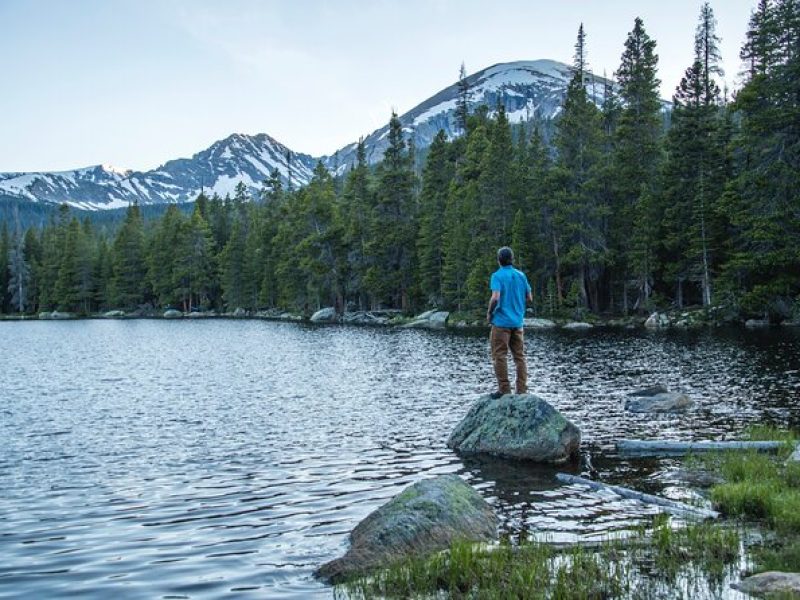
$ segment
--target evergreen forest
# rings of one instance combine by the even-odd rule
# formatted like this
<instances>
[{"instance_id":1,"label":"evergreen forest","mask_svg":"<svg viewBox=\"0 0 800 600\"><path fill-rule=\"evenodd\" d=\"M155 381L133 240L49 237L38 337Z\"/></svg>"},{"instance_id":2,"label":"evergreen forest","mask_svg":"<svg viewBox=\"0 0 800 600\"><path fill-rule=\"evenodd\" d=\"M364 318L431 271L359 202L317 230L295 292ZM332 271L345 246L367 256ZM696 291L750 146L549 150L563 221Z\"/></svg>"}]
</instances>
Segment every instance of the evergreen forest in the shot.
<instances>
[{"instance_id":1,"label":"evergreen forest","mask_svg":"<svg viewBox=\"0 0 800 600\"><path fill-rule=\"evenodd\" d=\"M275 170L255 196L241 183L232 197L199 195L190 212L173 204L155 218L145 218L139 206L130 205L121 224L112 227L77 218L65 204L41 227L24 228L12 220L0 227L0 313L23 313L58 310L84 314L143 307L217 311L279 309L307 314L325 305L344 310L391 308L411 313L433 307L463 312L485 307L497 247L511 245L534 290L536 315L638 314L688 307L723 307L734 314L782 320L800 317L800 1L760 0L752 13L742 50L741 86L732 94L721 88L722 73L715 17L708 3L702 7L695 34L694 57L677 86L670 107L660 101L657 44L637 18L625 40L613 85L605 84L600 105L586 94L591 75L583 25L578 31L572 77L556 120L510 125L502 106L473 106L463 68L456 114L461 135L449 138L441 131L422 157L405 138L400 119L392 114L388 136L389 146L380 164L368 165L362 143L355 164L336 178L319 163L308 186L292 190Z\"/></svg>"}]
</instances>

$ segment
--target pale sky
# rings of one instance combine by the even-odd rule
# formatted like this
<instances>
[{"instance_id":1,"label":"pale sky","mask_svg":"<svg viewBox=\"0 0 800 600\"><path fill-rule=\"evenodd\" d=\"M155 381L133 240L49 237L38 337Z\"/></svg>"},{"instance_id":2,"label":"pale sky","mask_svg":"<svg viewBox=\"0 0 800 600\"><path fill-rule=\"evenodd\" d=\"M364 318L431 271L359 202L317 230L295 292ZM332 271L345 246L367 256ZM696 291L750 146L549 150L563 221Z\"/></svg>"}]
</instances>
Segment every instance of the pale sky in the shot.
<instances>
[{"instance_id":1,"label":"pale sky","mask_svg":"<svg viewBox=\"0 0 800 600\"><path fill-rule=\"evenodd\" d=\"M295 151L316 155L328 154L387 123L393 108L402 114L456 80L462 60L469 74L496 63L547 58L571 63L578 24L585 23L590 69L610 76L618 67L624 41L637 15L643 18L647 32L656 40L663 97L669 99L689 62L701 0L523 0L517 1L427 0L0 0L0 172L72 169L101 163L146 171L174 158L188 157L232 133L267 133ZM755 0L717 0L711 3L717 17L727 83L735 89L741 65L738 54Z\"/></svg>"}]
</instances>

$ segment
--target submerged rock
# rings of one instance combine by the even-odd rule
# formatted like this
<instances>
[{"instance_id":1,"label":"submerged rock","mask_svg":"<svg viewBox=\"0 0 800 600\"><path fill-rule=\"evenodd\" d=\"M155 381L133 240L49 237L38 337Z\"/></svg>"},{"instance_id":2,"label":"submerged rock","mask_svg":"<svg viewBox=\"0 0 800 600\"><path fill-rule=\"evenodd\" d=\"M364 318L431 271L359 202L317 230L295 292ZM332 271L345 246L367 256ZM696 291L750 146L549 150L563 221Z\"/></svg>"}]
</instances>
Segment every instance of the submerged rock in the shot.
<instances>
[{"instance_id":1,"label":"submerged rock","mask_svg":"<svg viewBox=\"0 0 800 600\"><path fill-rule=\"evenodd\" d=\"M338 321L338 316L334 307L326 307L317 311L310 317L310 321L316 323L332 323Z\"/></svg>"},{"instance_id":2,"label":"submerged rock","mask_svg":"<svg viewBox=\"0 0 800 600\"><path fill-rule=\"evenodd\" d=\"M350 534L350 548L344 556L321 566L314 574L318 578L335 583L353 576L360 575L408 557L428 554L447 549L455 541L487 542L496 539L498 521L491 508L479 494L456 475L444 475L413 484L362 520Z\"/></svg>"},{"instance_id":3,"label":"submerged rock","mask_svg":"<svg viewBox=\"0 0 800 600\"><path fill-rule=\"evenodd\" d=\"M488 395L481 397L454 430L447 443L449 447L462 454L487 454L510 458L557 464L565 462L579 450L581 436L579 429L543 399L529 394L514 395L508 394L494 400Z\"/></svg>"},{"instance_id":4,"label":"submerged rock","mask_svg":"<svg viewBox=\"0 0 800 600\"><path fill-rule=\"evenodd\" d=\"M174 319L183 317L183 313L175 309L168 309L162 314L163 318L168 319Z\"/></svg>"},{"instance_id":5,"label":"submerged rock","mask_svg":"<svg viewBox=\"0 0 800 600\"><path fill-rule=\"evenodd\" d=\"M410 322L401 326L405 328L417 328L440 329L445 328L450 312L430 310L423 313L417 316Z\"/></svg>"},{"instance_id":6,"label":"submerged rock","mask_svg":"<svg viewBox=\"0 0 800 600\"><path fill-rule=\"evenodd\" d=\"M629 394L625 404L625 409L634 412L676 412L685 410L694 405L692 400L684 394L670 391L662 385L657 385L652 387L637 391Z\"/></svg>"},{"instance_id":7,"label":"submerged rock","mask_svg":"<svg viewBox=\"0 0 800 600\"><path fill-rule=\"evenodd\" d=\"M731 587L747 594L761 596L782 595L779 597L797 597L800 593L800 574L787 572L773 571L769 571L751 576L744 579L738 583L731 584Z\"/></svg>"}]
</instances>

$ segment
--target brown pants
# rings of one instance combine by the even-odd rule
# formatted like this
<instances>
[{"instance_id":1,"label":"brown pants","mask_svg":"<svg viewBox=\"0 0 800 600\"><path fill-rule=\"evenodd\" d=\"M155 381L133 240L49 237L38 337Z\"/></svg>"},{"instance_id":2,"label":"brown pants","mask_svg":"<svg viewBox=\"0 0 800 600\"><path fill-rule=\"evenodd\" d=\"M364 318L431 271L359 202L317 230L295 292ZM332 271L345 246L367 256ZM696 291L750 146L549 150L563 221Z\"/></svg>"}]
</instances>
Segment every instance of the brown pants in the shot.
<instances>
[{"instance_id":1,"label":"brown pants","mask_svg":"<svg viewBox=\"0 0 800 600\"><path fill-rule=\"evenodd\" d=\"M523 329L509 329L492 326L490 336L491 354L499 391L503 393L511 393L511 388L508 374L507 355L510 348L516 369L516 394L522 394L527 393L527 368L524 352Z\"/></svg>"}]
</instances>

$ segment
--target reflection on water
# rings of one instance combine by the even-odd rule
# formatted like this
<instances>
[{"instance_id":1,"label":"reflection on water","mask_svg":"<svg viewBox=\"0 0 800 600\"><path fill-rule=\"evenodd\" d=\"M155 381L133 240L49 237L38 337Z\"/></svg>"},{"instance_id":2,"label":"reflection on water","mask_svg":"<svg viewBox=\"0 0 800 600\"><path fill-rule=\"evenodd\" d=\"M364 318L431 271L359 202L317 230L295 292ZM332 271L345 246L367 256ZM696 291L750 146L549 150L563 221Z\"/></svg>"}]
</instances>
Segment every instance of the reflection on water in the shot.
<instances>
[{"instance_id":1,"label":"reflection on water","mask_svg":"<svg viewBox=\"0 0 800 600\"><path fill-rule=\"evenodd\" d=\"M493 389L486 335L298 325L255 321L86 321L0 323L0 556L0 597L212 597L221 596L285 598L330 597L330 591L309 577L314 567L344 551L347 533L363 517L414 480L442 473L459 472L487 498L501 516L504 533L557 540L594 539L631 527L654 513L648 506L553 481L554 469L494 460L460 460L445 447L446 437L477 395ZM582 428L586 453L603 479L682 499L688 492L666 476L677 464L672 460L625 461L613 455L613 440L623 437L690 439L736 437L747 423L765 421L800 426L800 332L788 329L760 331L530 333L527 339L532 388ZM622 411L624 393L657 382L688 393L698 404L689 415L655 418Z\"/></svg>"}]
</instances>

